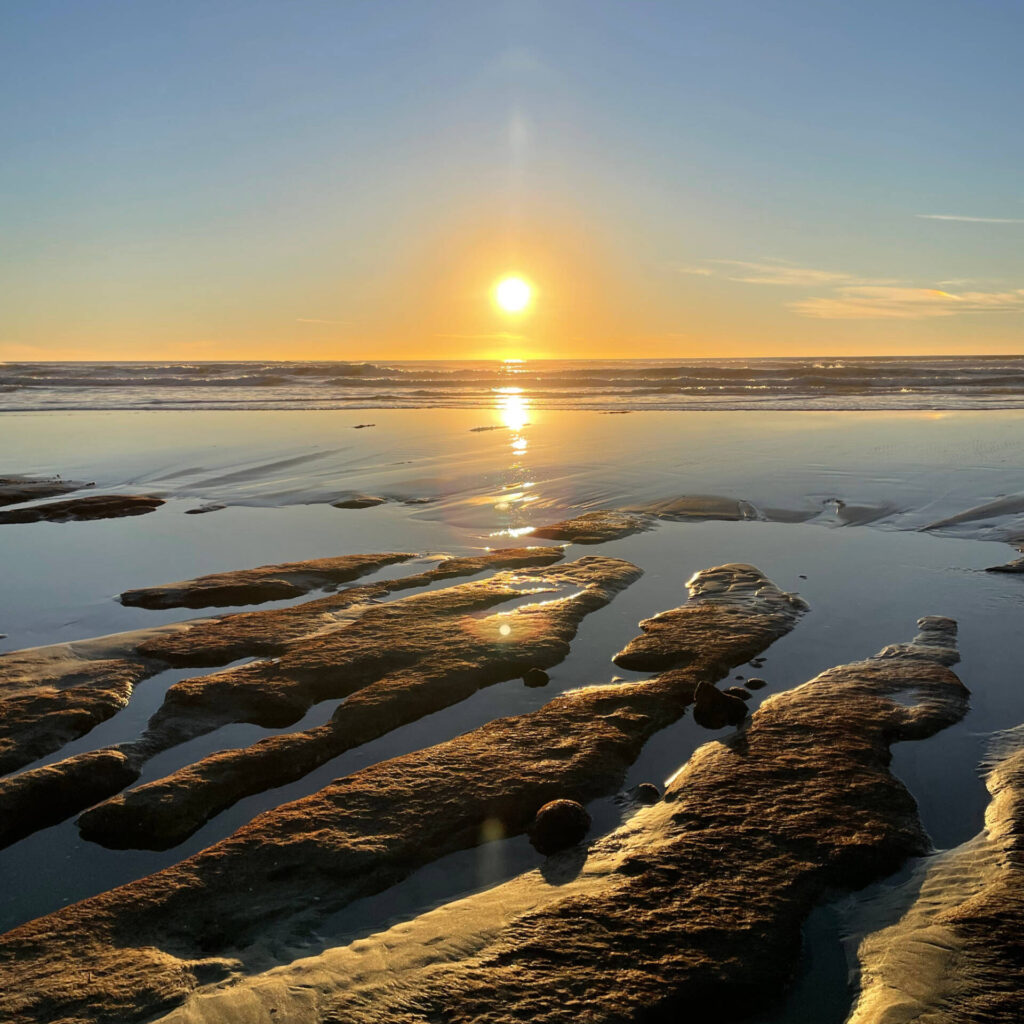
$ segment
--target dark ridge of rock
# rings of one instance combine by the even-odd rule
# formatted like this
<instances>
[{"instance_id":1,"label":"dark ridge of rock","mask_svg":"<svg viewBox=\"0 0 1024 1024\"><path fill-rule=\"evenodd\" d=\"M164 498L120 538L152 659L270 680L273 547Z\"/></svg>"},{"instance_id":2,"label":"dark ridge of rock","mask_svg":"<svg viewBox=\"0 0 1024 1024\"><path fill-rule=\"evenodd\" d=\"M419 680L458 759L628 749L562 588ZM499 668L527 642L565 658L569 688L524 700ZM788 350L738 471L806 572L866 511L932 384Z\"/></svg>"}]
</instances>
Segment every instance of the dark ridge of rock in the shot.
<instances>
[{"instance_id":1,"label":"dark ridge of rock","mask_svg":"<svg viewBox=\"0 0 1024 1024\"><path fill-rule=\"evenodd\" d=\"M741 686L730 686L722 691L724 694L739 698L744 701L750 700L752 696L748 690Z\"/></svg>"},{"instance_id":2,"label":"dark ridge of rock","mask_svg":"<svg viewBox=\"0 0 1024 1024\"><path fill-rule=\"evenodd\" d=\"M546 686L550 680L548 673L542 669L535 667L530 667L523 676L523 682L528 687L537 688Z\"/></svg>"},{"instance_id":3,"label":"dark ridge of rock","mask_svg":"<svg viewBox=\"0 0 1024 1024\"><path fill-rule=\"evenodd\" d=\"M349 498L341 500L331 503L332 507L340 509L361 509L378 506L385 503L387 499L378 496L356 495Z\"/></svg>"},{"instance_id":4,"label":"dark ridge of rock","mask_svg":"<svg viewBox=\"0 0 1024 1024\"><path fill-rule=\"evenodd\" d=\"M540 854L547 856L581 842L591 827L591 818L584 806L575 800L557 799L547 803L539 809L534 820L530 825L529 834L531 843Z\"/></svg>"},{"instance_id":5,"label":"dark ridge of rock","mask_svg":"<svg viewBox=\"0 0 1024 1024\"><path fill-rule=\"evenodd\" d=\"M359 424L353 425L353 429L365 429L374 427L377 425L374 423L361 423Z\"/></svg>"},{"instance_id":6,"label":"dark ridge of rock","mask_svg":"<svg viewBox=\"0 0 1024 1024\"><path fill-rule=\"evenodd\" d=\"M143 656L159 659L177 667L208 667L221 665L245 656L281 654L290 642L340 624L358 609L398 591L423 587L440 580L472 575L495 569L548 565L565 557L562 548L529 547L500 549L477 556L450 558L427 570L413 575L356 586L287 608L236 613L188 624L187 631L159 635L140 644L139 651Z\"/></svg>"},{"instance_id":7,"label":"dark ridge of rock","mask_svg":"<svg viewBox=\"0 0 1024 1024\"><path fill-rule=\"evenodd\" d=\"M220 641L219 622L227 623L236 640L248 634L231 626L231 619L246 619L245 614L220 620L202 620L98 638L94 640L0 654L0 773L15 771L90 731L94 726L114 715L128 703L134 685L166 667L166 660L159 658L163 642L173 651L193 646L193 656L203 656L204 637ZM563 556L560 548L504 549L468 558L449 558L426 572L399 580L383 581L289 609L247 614L261 617L249 626L287 637L322 632L332 620L326 610L352 603L363 611L371 599L398 588L424 586L434 581L482 572L500 566L548 565ZM138 741L121 746L137 768L158 748L151 743ZM120 784L89 800L83 790L68 798L73 814L122 789ZM53 765L54 771L77 771L74 757ZM297 759L293 768L299 777L309 770ZM139 650L152 646L152 658L143 657ZM245 654L245 647L228 655L228 659ZM258 791L266 787L254 781Z\"/></svg>"},{"instance_id":8,"label":"dark ridge of rock","mask_svg":"<svg viewBox=\"0 0 1024 1024\"><path fill-rule=\"evenodd\" d=\"M367 939L221 986L196 991L160 1024L213 1024L244 1012L254 1021L273 1008L294 1024L328 1020L362 1024L383 1020L404 1024L586 1020L592 1024L710 1019L728 1022L763 1013L785 988L800 954L802 924L815 905L835 889L855 889L889 874L930 847L910 794L889 770L891 742L927 738L964 716L968 692L945 665L946 655L938 644L902 645L903 652L835 668L761 706L743 733L701 747L669 785L663 801L639 811L622 827L591 845L583 867L570 853L538 870L445 906ZM949 1021L1010 1021L1019 1001L1021 931L1007 927L1004 948L984 949L992 918L1019 921L1019 896L1007 906L1006 891L985 894L970 907L977 936L975 987L950 1006ZM1016 863L999 874L1019 893ZM1019 829L1013 828L1012 861L1019 859ZM1010 978L998 974L1004 963L1014 972Z\"/></svg>"},{"instance_id":9,"label":"dark ridge of rock","mask_svg":"<svg viewBox=\"0 0 1024 1024\"><path fill-rule=\"evenodd\" d=\"M225 509L227 506L220 503L209 503L190 509L186 509L184 514L191 515L205 514Z\"/></svg>"},{"instance_id":10,"label":"dark ridge of rock","mask_svg":"<svg viewBox=\"0 0 1024 1024\"><path fill-rule=\"evenodd\" d=\"M18 1024L89 1015L90 1024L123 1024L146 1020L182 1002L197 985L234 972L252 971L243 951L255 940L283 943L356 898L378 892L444 854L476 845L496 827L508 835L525 832L538 807L555 798L587 801L616 792L647 739L682 715L699 680L722 665L742 664L792 627L797 615L785 594L755 603L750 591L750 623L738 642L730 633L737 620L719 620L706 614L715 597L699 599L693 612L706 624L706 659L649 681L588 688L561 695L531 714L501 719L440 745L377 764L335 781L315 794L260 815L229 838L172 867L28 923L0 937L0 1013ZM363 1007L373 1020L404 1018L376 1012L373 1001ZM294 998L286 991L280 1004L293 1022ZM716 875L728 879L720 864L715 857Z\"/></svg>"},{"instance_id":11,"label":"dark ridge of rock","mask_svg":"<svg viewBox=\"0 0 1024 1024\"><path fill-rule=\"evenodd\" d=\"M0 477L0 507L68 493L81 489L94 486L94 484L50 478L41 479L23 476L13 476L9 477Z\"/></svg>"},{"instance_id":12,"label":"dark ridge of rock","mask_svg":"<svg viewBox=\"0 0 1024 1024\"><path fill-rule=\"evenodd\" d=\"M370 602L397 590L426 586L434 581L510 566L546 565L563 557L562 548L534 548L503 549L471 558L451 558L416 576L355 587L289 608L237 614L124 633L74 643L0 653L0 773L12 772L84 735L125 706L135 684L171 665L195 664L218 665L244 656L281 652L291 640L340 624L337 614L351 608L350 618Z\"/></svg>"},{"instance_id":13,"label":"dark ridge of rock","mask_svg":"<svg viewBox=\"0 0 1024 1024\"><path fill-rule=\"evenodd\" d=\"M711 729L719 729L729 725L738 725L747 715L747 708L745 702L737 696L730 695L718 690L712 682L701 682L695 692L693 715L696 722L703 727Z\"/></svg>"},{"instance_id":14,"label":"dark ridge of rock","mask_svg":"<svg viewBox=\"0 0 1024 1024\"><path fill-rule=\"evenodd\" d=\"M111 717L127 704L134 686L162 669L158 663L135 658L128 651L104 646L104 638L97 641L12 651L0 655L0 773L12 772L60 748L65 744L87 733L97 724Z\"/></svg>"},{"instance_id":15,"label":"dark ridge of rock","mask_svg":"<svg viewBox=\"0 0 1024 1024\"><path fill-rule=\"evenodd\" d=\"M5 847L40 829L56 824L87 807L109 797L138 779L139 773L127 755L117 749L106 749L79 754L53 765L38 768L0 780L0 848Z\"/></svg>"},{"instance_id":16,"label":"dark ridge of rock","mask_svg":"<svg viewBox=\"0 0 1024 1024\"><path fill-rule=\"evenodd\" d=\"M733 634L738 643L749 641L752 656L765 647L758 635L749 635L751 619L750 609L763 605L777 614L783 611L793 620L808 606L799 596L780 591L754 567L742 564L730 564L697 574L691 582L691 601L683 607L664 612L640 623L643 635L630 642L613 660L619 667L639 671L658 671L685 666L700 658L707 630L712 628Z\"/></svg>"},{"instance_id":17,"label":"dark ridge of rock","mask_svg":"<svg viewBox=\"0 0 1024 1024\"><path fill-rule=\"evenodd\" d=\"M1016 574L1024 573L1024 557L1020 557L1007 563L1000 565L988 567L985 571L991 573Z\"/></svg>"},{"instance_id":18,"label":"dark ridge of rock","mask_svg":"<svg viewBox=\"0 0 1024 1024\"><path fill-rule=\"evenodd\" d=\"M615 511L600 510L584 513L576 517L531 530L533 537L583 544L595 544L619 539L626 536L641 532L649 527L643 518Z\"/></svg>"},{"instance_id":19,"label":"dark ridge of rock","mask_svg":"<svg viewBox=\"0 0 1024 1024\"><path fill-rule=\"evenodd\" d=\"M295 719L317 698L348 696L328 724L298 733L269 737L252 746L219 752L93 808L78 820L82 837L112 847L169 848L184 840L206 821L241 798L295 780L348 749L464 699L482 687L516 677L562 660L583 616L603 606L640 575L631 563L594 556L511 580L506 574L371 609L338 633L304 640L301 649L262 670L255 666L177 684L168 690L163 707L154 717L142 745L159 750L223 721L248 717L266 718L260 703L271 698L271 715L281 707ZM578 593L479 619L464 614L522 594L508 585L520 579L543 585L568 581ZM175 687L189 690L183 701Z\"/></svg>"},{"instance_id":20,"label":"dark ridge of rock","mask_svg":"<svg viewBox=\"0 0 1024 1024\"><path fill-rule=\"evenodd\" d=\"M1024 1019L1024 759L1024 729L1012 730L1010 753L1003 752L986 779L991 798L982 832L967 843L924 859L910 878L892 892L900 897L897 921L859 939L860 993L849 1019L850 1024L871 1024L883 1020L890 1024L1014 1024Z\"/></svg>"},{"instance_id":21,"label":"dark ridge of rock","mask_svg":"<svg viewBox=\"0 0 1024 1024\"><path fill-rule=\"evenodd\" d=\"M0 512L0 524L32 523L41 521L54 522L85 521L142 515L153 511L165 503L163 499L149 496L135 495L92 495L84 497L53 502L24 508L8 509Z\"/></svg>"},{"instance_id":22,"label":"dark ridge of rock","mask_svg":"<svg viewBox=\"0 0 1024 1024\"><path fill-rule=\"evenodd\" d=\"M378 553L362 555L352 555L262 566L256 568L217 573L159 586L128 590L121 594L119 600L124 605L156 609L181 607L192 608L252 604L300 595L316 588L347 582L395 563L406 561L414 557L412 553Z\"/></svg>"}]
</instances>

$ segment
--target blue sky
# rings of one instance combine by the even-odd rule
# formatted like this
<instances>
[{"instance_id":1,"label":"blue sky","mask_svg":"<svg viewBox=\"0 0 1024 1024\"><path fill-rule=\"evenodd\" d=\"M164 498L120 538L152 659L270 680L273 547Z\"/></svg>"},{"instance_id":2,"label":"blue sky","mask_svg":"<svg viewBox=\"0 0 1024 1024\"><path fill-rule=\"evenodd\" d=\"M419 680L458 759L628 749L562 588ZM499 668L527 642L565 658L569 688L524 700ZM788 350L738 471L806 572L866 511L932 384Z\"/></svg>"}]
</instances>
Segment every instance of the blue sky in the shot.
<instances>
[{"instance_id":1,"label":"blue sky","mask_svg":"<svg viewBox=\"0 0 1024 1024\"><path fill-rule=\"evenodd\" d=\"M0 8L0 214L5 242L0 258L0 358L163 358L509 354L625 355L1020 351L1024 321L1024 138L1020 130L1024 4L1004 2L519 2L49 2L10 0ZM497 320L487 289L508 268L535 281L538 301L529 320L511 325Z\"/></svg>"}]
</instances>

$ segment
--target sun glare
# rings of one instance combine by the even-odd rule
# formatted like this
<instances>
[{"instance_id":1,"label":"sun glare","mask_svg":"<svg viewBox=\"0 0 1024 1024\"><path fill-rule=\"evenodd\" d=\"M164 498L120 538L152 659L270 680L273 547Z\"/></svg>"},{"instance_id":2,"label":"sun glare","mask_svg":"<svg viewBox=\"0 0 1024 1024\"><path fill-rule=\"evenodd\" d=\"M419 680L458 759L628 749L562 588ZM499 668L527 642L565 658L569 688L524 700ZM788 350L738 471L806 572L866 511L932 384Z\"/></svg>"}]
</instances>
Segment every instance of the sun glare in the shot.
<instances>
[{"instance_id":1,"label":"sun glare","mask_svg":"<svg viewBox=\"0 0 1024 1024\"><path fill-rule=\"evenodd\" d=\"M499 281L495 288L494 294L497 305L506 313L519 313L526 309L530 303L532 295L532 287L523 279L516 276L508 276Z\"/></svg>"}]
</instances>

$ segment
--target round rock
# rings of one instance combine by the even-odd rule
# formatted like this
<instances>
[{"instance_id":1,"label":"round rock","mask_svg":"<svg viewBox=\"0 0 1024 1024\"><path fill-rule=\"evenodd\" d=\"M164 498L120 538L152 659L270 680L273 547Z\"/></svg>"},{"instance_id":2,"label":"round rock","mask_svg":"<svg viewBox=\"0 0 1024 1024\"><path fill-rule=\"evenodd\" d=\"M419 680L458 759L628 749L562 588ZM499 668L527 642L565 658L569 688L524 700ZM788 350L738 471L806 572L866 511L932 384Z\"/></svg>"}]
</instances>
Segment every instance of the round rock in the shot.
<instances>
[{"instance_id":1,"label":"round rock","mask_svg":"<svg viewBox=\"0 0 1024 1024\"><path fill-rule=\"evenodd\" d=\"M745 701L751 699L751 695L749 691L743 687L739 686L731 686L723 690L724 693L741 699Z\"/></svg>"},{"instance_id":2,"label":"round rock","mask_svg":"<svg viewBox=\"0 0 1024 1024\"><path fill-rule=\"evenodd\" d=\"M589 813L580 803L567 799L557 799L546 804L540 808L530 828L530 841L541 854L548 855L579 843L589 831L591 820Z\"/></svg>"},{"instance_id":3,"label":"round rock","mask_svg":"<svg viewBox=\"0 0 1024 1024\"><path fill-rule=\"evenodd\" d=\"M541 687L546 686L549 681L549 674L542 669L534 667L527 670L523 677L524 684L528 687Z\"/></svg>"},{"instance_id":4,"label":"round rock","mask_svg":"<svg viewBox=\"0 0 1024 1024\"><path fill-rule=\"evenodd\" d=\"M651 783L643 782L634 787L632 794L635 800L640 803L649 805L658 802L661 795L657 786Z\"/></svg>"},{"instance_id":5,"label":"round rock","mask_svg":"<svg viewBox=\"0 0 1024 1024\"><path fill-rule=\"evenodd\" d=\"M763 679L758 677L754 677L746 680L746 688L749 690L755 690L763 688L767 685L766 681Z\"/></svg>"}]
</instances>

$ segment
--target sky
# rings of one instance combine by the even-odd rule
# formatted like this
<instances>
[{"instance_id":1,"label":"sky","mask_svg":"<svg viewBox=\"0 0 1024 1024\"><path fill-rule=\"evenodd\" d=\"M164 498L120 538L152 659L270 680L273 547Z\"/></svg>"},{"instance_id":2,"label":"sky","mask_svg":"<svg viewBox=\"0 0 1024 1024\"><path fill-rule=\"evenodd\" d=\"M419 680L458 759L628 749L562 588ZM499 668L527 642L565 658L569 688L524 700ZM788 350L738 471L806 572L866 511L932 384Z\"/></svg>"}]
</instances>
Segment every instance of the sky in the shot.
<instances>
[{"instance_id":1,"label":"sky","mask_svg":"<svg viewBox=\"0 0 1024 1024\"><path fill-rule=\"evenodd\" d=\"M4 0L0 22L0 359L269 359L685 357L1024 352L1023 4L1016 0L706 0L329 0ZM535 289L529 309L513 316L494 305L494 284L517 273Z\"/></svg>"}]
</instances>

